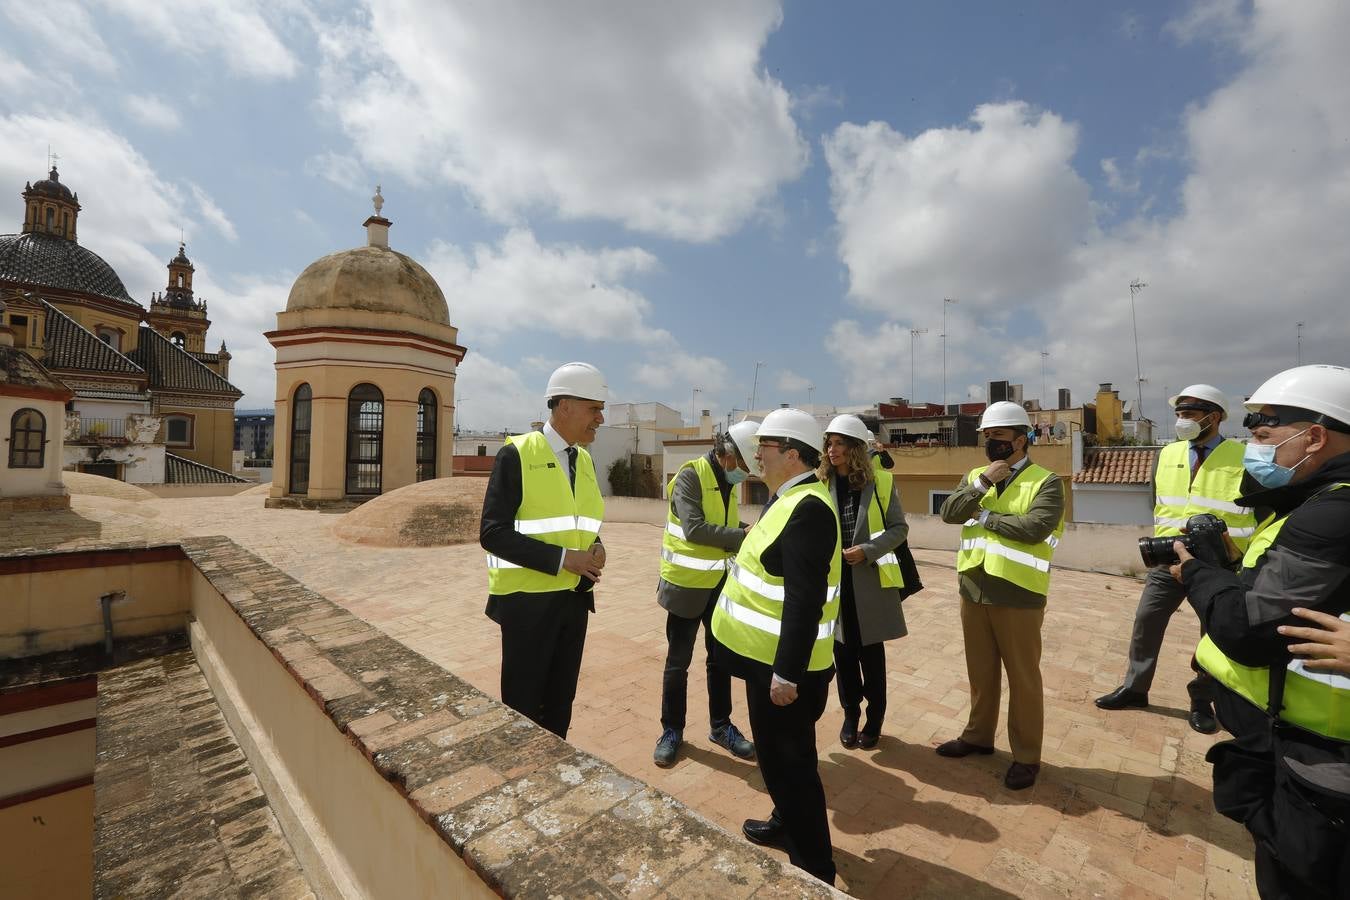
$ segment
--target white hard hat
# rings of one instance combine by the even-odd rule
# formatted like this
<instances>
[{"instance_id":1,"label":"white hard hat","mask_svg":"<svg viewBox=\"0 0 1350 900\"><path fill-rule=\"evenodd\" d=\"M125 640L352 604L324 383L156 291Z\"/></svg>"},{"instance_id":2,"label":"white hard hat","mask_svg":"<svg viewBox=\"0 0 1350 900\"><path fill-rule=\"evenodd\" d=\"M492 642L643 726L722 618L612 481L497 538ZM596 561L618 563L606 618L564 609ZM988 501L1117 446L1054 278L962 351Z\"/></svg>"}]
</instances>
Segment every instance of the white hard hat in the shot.
<instances>
[{"instance_id":1,"label":"white hard hat","mask_svg":"<svg viewBox=\"0 0 1350 900\"><path fill-rule=\"evenodd\" d=\"M608 399L608 389L604 377L596 367L584 362L569 362L556 369L549 378L545 395L546 400L558 397L573 397L579 399L604 402Z\"/></svg>"},{"instance_id":2,"label":"white hard hat","mask_svg":"<svg viewBox=\"0 0 1350 900\"><path fill-rule=\"evenodd\" d=\"M1030 429L1031 425L1027 412L1021 405L1010 401L999 401L988 406L982 416L979 426L979 430L998 427L1006 427Z\"/></svg>"},{"instance_id":3,"label":"white hard hat","mask_svg":"<svg viewBox=\"0 0 1350 900\"><path fill-rule=\"evenodd\" d=\"M1344 425L1350 426L1350 369L1340 366L1320 364L1300 366L1286 370L1270 378L1259 387L1244 404L1247 410L1254 412L1267 405L1295 407L1322 414Z\"/></svg>"},{"instance_id":4,"label":"white hard hat","mask_svg":"<svg viewBox=\"0 0 1350 900\"><path fill-rule=\"evenodd\" d=\"M823 433L816 419L808 413L794 408L781 408L774 410L767 415L756 431L756 440L766 438L785 438L794 439L818 451L823 444Z\"/></svg>"},{"instance_id":5,"label":"white hard hat","mask_svg":"<svg viewBox=\"0 0 1350 900\"><path fill-rule=\"evenodd\" d=\"M825 429L825 434L837 434L853 438L866 444L874 440L874 436L858 416L849 414L837 415Z\"/></svg>"},{"instance_id":6,"label":"white hard hat","mask_svg":"<svg viewBox=\"0 0 1350 900\"><path fill-rule=\"evenodd\" d=\"M1169 405L1175 410L1180 399L1186 397L1198 399L1217 406L1221 412L1221 421L1227 418L1227 410L1228 400L1225 394L1217 388L1207 384L1195 384L1185 388L1169 399Z\"/></svg>"},{"instance_id":7,"label":"white hard hat","mask_svg":"<svg viewBox=\"0 0 1350 900\"><path fill-rule=\"evenodd\" d=\"M762 476L761 467L755 459L755 445L754 438L760 423L748 420L744 420L734 424L729 428L728 432L749 471L757 476Z\"/></svg>"}]
</instances>

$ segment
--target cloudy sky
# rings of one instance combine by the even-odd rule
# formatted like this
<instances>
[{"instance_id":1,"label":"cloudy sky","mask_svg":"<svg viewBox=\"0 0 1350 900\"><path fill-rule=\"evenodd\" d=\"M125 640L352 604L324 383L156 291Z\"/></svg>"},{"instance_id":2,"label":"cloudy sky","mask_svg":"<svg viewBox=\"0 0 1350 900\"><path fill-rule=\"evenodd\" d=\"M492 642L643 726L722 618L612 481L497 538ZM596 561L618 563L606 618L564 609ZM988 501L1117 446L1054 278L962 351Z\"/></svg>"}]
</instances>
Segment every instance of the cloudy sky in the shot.
<instances>
[{"instance_id":1,"label":"cloudy sky","mask_svg":"<svg viewBox=\"0 0 1350 900\"><path fill-rule=\"evenodd\" d=\"M537 415L547 372L568 359L592 360L606 373L614 401L660 400L688 413L692 402L721 416L748 403L866 403L893 396L980 400L991 378L1024 383L1028 399L1062 386L1087 400L1100 381L1136 393L1129 282L1148 283L1136 298L1145 413L1159 419L1166 390L1206 380L1240 396L1297 359L1300 321L1303 360L1347 364L1350 200L1350 4L1329 0L1112 4L1050 2L913 4L686 0L676 3L401 0L49 0L0 4L0 187L12 198L0 231L19 230L23 182L43 177L49 145L82 204L80 241L110 262L139 301L161 287L182 229L213 321L211 341L226 340L245 408L273 405L272 350L265 340L296 276L318 256L361 244L374 186L382 184L393 246L419 260L438 278L468 354L459 374L460 422L485 429L517 428Z\"/></svg>"}]
</instances>

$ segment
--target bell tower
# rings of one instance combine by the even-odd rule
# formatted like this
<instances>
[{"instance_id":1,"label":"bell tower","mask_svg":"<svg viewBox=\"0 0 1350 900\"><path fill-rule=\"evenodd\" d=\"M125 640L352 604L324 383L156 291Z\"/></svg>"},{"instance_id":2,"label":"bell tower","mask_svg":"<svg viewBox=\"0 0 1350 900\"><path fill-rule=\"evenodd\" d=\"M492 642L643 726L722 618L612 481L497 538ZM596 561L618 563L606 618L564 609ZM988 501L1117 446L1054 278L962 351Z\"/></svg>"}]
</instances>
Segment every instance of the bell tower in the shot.
<instances>
[{"instance_id":1,"label":"bell tower","mask_svg":"<svg viewBox=\"0 0 1350 900\"><path fill-rule=\"evenodd\" d=\"M145 319L153 329L190 353L204 355L206 333L210 325L205 301L196 302L192 285L195 268L185 253L185 245L181 242L178 253L168 264L168 283L164 291L152 295L149 312Z\"/></svg>"},{"instance_id":2,"label":"bell tower","mask_svg":"<svg viewBox=\"0 0 1350 900\"><path fill-rule=\"evenodd\" d=\"M47 178L31 184L26 184L22 196L25 206L25 211L22 234L45 234L71 241L76 241L77 216L81 208L76 194L60 182L57 168L53 163Z\"/></svg>"}]
</instances>

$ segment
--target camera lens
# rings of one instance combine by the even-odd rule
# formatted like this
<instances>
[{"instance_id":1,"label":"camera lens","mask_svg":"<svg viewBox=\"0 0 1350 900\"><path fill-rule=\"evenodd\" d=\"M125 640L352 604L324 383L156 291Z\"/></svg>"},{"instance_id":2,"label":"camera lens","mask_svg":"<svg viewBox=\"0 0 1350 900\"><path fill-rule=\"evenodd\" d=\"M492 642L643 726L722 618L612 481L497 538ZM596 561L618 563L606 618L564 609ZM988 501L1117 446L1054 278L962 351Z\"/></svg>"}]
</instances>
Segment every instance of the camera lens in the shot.
<instances>
[{"instance_id":1,"label":"camera lens","mask_svg":"<svg viewBox=\"0 0 1350 900\"><path fill-rule=\"evenodd\" d=\"M1173 548L1173 543L1178 540L1184 541L1185 537L1177 536L1167 537L1147 537L1139 538L1138 543L1141 560L1149 568L1165 565L1172 565L1178 562L1179 558Z\"/></svg>"}]
</instances>

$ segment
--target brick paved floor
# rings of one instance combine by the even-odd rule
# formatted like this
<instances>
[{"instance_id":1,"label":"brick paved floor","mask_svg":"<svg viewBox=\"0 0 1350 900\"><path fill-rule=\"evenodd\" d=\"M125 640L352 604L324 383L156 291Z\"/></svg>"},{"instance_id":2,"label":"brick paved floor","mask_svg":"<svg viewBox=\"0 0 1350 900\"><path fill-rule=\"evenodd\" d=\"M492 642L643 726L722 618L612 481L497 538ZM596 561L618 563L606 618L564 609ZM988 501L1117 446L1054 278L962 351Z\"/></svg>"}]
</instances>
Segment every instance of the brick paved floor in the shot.
<instances>
[{"instance_id":1,"label":"brick paved floor","mask_svg":"<svg viewBox=\"0 0 1350 900\"><path fill-rule=\"evenodd\" d=\"M1045 627L1043 667L1047 704L1044 768L1035 789L1014 794L1000 783L1010 758L1002 729L996 755L957 761L936 757L932 746L961 732L968 704L951 552L918 551L926 591L905 602L910 636L888 644L889 712L880 747L872 751L844 751L837 740L842 715L834 699L818 727L818 740L842 888L859 897L1254 897L1250 840L1242 828L1212 811L1207 747L1217 739L1192 733L1185 723L1188 659L1199 634L1194 619L1183 611L1171 623L1149 709L1104 713L1090 700L1118 685L1140 583L1120 577L1055 570ZM497 695L499 648L496 626L483 616L487 577L479 548L383 549L342 545L328 533L336 517L308 511L263 510L261 495L220 498L156 500L133 504L76 497L71 512L14 517L0 536L0 546L52 546L186 534L225 534L489 694ZM744 817L766 815L770 805L754 765L734 759L707 741L703 674L697 662L691 672L688 738L678 764L666 771L653 766L664 650L664 613L654 602L660 530L649 525L609 524L604 529L609 558L588 640L570 740L681 799L734 833ZM737 683L734 718L746 728L744 697Z\"/></svg>"}]
</instances>

